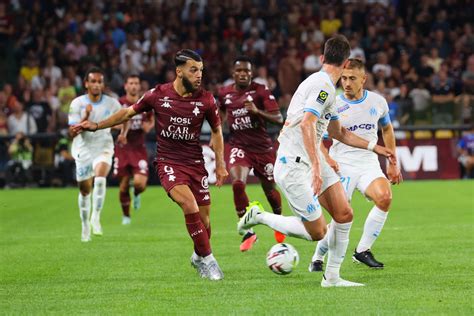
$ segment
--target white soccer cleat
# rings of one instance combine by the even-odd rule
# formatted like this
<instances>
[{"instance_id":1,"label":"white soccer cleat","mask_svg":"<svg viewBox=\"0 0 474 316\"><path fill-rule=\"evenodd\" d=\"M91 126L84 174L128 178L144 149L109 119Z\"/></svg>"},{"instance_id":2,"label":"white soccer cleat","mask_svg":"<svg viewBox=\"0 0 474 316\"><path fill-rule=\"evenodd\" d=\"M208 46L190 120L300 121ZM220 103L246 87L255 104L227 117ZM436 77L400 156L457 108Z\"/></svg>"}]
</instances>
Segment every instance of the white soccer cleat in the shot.
<instances>
[{"instance_id":1,"label":"white soccer cleat","mask_svg":"<svg viewBox=\"0 0 474 316\"><path fill-rule=\"evenodd\" d=\"M212 254L211 254L201 260L204 267L204 269L205 277L212 281L216 281L224 279L224 275L217 262L217 261Z\"/></svg>"},{"instance_id":2,"label":"white soccer cleat","mask_svg":"<svg viewBox=\"0 0 474 316\"><path fill-rule=\"evenodd\" d=\"M193 253L193 254L190 259L191 265L193 267L196 269L201 278L206 278L207 276L207 271L205 266L202 260L202 258Z\"/></svg>"},{"instance_id":3,"label":"white soccer cleat","mask_svg":"<svg viewBox=\"0 0 474 316\"><path fill-rule=\"evenodd\" d=\"M87 242L91 241L91 235L90 237L91 229L90 224L88 223L84 224L82 224L82 228L81 241L83 242Z\"/></svg>"},{"instance_id":4,"label":"white soccer cleat","mask_svg":"<svg viewBox=\"0 0 474 316\"><path fill-rule=\"evenodd\" d=\"M127 216L123 216L122 221L122 225L130 225L131 223L131 218Z\"/></svg>"},{"instance_id":5,"label":"white soccer cleat","mask_svg":"<svg viewBox=\"0 0 474 316\"><path fill-rule=\"evenodd\" d=\"M245 214L244 215L239 221L237 225L237 230L240 235L244 235L247 231L250 228L259 224L256 217L264 211L263 207L260 202L255 201L255 202L250 203Z\"/></svg>"},{"instance_id":6,"label":"white soccer cleat","mask_svg":"<svg viewBox=\"0 0 474 316\"><path fill-rule=\"evenodd\" d=\"M133 207L135 211L138 211L140 209L141 205L141 199L140 195L136 195L135 197L134 195L133 203Z\"/></svg>"},{"instance_id":7,"label":"white soccer cleat","mask_svg":"<svg viewBox=\"0 0 474 316\"><path fill-rule=\"evenodd\" d=\"M102 228L100 222L100 217L94 213L93 213L91 217L91 222L90 220L93 235L100 236L104 235L103 234Z\"/></svg>"},{"instance_id":8,"label":"white soccer cleat","mask_svg":"<svg viewBox=\"0 0 474 316\"><path fill-rule=\"evenodd\" d=\"M365 286L365 284L354 282L348 281L341 278L339 278L335 280L327 280L325 276L323 274L323 278L321 282L321 286L325 288L334 287L358 287Z\"/></svg>"}]
</instances>

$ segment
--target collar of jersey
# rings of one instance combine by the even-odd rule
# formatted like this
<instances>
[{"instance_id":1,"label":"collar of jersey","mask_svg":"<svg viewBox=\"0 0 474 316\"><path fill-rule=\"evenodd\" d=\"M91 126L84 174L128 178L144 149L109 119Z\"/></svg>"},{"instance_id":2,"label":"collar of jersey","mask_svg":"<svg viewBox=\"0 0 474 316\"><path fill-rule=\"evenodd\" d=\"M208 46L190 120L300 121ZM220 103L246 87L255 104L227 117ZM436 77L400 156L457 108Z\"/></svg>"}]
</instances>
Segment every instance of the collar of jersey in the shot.
<instances>
[{"instance_id":1,"label":"collar of jersey","mask_svg":"<svg viewBox=\"0 0 474 316\"><path fill-rule=\"evenodd\" d=\"M344 97L344 94L341 94L341 99L345 102L349 103L350 104L358 104L364 101L367 97L367 90L364 90L362 98L361 98L357 100L349 100Z\"/></svg>"},{"instance_id":2,"label":"collar of jersey","mask_svg":"<svg viewBox=\"0 0 474 316\"><path fill-rule=\"evenodd\" d=\"M85 97L88 102L94 106L96 106L102 103L102 102L104 98L104 94L102 93L100 98L98 102L95 103L90 100L87 93L86 95L85 93Z\"/></svg>"},{"instance_id":3,"label":"collar of jersey","mask_svg":"<svg viewBox=\"0 0 474 316\"><path fill-rule=\"evenodd\" d=\"M336 87L332 81L328 73L323 70L318 71L324 74L328 77L329 81L334 88L335 90L336 88Z\"/></svg>"}]
</instances>

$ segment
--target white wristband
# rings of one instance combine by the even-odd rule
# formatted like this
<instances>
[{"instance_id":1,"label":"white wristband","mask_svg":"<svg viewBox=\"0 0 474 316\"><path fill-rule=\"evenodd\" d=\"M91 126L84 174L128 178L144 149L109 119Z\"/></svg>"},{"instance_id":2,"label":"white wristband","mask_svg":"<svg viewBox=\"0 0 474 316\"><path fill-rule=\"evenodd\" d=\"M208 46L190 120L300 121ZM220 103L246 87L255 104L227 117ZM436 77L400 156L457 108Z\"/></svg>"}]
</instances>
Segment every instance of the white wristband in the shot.
<instances>
[{"instance_id":1,"label":"white wristband","mask_svg":"<svg viewBox=\"0 0 474 316\"><path fill-rule=\"evenodd\" d=\"M375 140L373 140L369 142L367 146L367 150L372 151L374 151L375 146L377 145L377 141Z\"/></svg>"}]
</instances>

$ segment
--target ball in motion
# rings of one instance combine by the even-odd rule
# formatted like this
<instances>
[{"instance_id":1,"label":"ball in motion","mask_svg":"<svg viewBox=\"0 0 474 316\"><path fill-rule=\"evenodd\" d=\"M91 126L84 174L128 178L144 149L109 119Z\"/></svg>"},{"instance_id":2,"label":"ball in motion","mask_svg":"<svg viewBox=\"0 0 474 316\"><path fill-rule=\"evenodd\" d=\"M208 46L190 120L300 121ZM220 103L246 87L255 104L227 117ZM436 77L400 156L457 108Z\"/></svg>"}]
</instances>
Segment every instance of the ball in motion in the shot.
<instances>
[{"instance_id":1,"label":"ball in motion","mask_svg":"<svg viewBox=\"0 0 474 316\"><path fill-rule=\"evenodd\" d=\"M266 261L268 267L275 273L281 275L290 274L297 265L299 261L299 257L298 253L295 248L291 245L287 243L278 243L271 248L267 254Z\"/></svg>"}]
</instances>

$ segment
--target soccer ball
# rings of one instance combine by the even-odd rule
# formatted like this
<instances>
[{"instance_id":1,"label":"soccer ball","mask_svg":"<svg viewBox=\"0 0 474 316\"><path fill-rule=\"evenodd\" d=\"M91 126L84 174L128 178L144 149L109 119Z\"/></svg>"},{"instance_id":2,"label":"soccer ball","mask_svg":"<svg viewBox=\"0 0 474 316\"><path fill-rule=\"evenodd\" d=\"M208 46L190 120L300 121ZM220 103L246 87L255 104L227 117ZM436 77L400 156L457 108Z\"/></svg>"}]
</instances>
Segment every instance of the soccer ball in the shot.
<instances>
[{"instance_id":1,"label":"soccer ball","mask_svg":"<svg viewBox=\"0 0 474 316\"><path fill-rule=\"evenodd\" d=\"M270 269L272 271L277 274L282 275L291 273L292 271L297 265L299 261L299 257L298 253L295 248L291 245L287 243L278 243L271 248L267 254L266 261L267 265Z\"/></svg>"}]
</instances>

